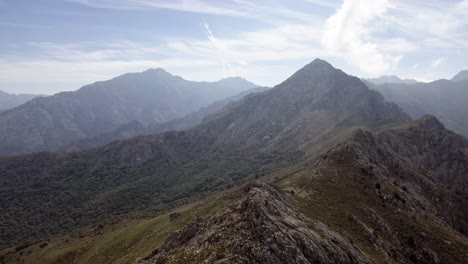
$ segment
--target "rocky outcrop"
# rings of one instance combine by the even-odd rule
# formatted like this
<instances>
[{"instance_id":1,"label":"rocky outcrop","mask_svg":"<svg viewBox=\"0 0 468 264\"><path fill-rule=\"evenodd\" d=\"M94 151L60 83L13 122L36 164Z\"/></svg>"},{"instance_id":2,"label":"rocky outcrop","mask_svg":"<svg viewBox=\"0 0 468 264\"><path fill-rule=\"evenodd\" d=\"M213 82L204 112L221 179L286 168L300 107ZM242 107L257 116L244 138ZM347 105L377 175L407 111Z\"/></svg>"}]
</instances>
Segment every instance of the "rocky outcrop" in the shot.
<instances>
[{"instance_id":1,"label":"rocky outcrop","mask_svg":"<svg viewBox=\"0 0 468 264\"><path fill-rule=\"evenodd\" d=\"M346 238L330 229L322 223L312 221L297 211L289 202L285 194L271 185L255 182L245 186L240 195L242 199L223 212L207 218L200 218L190 223L179 231L171 235L164 244L149 255L136 261L140 264L167 263L372 263L369 258Z\"/></svg>"},{"instance_id":2,"label":"rocky outcrop","mask_svg":"<svg viewBox=\"0 0 468 264\"><path fill-rule=\"evenodd\" d=\"M362 169L371 179L380 181L386 179L391 182L399 183L404 188L403 192L394 198L405 203L405 208L413 210L422 210L436 215L456 230L463 234L468 234L468 218L465 213L468 209L468 140L448 130L433 116L427 116L410 123L386 128L374 133L358 130L351 139L340 144L329 152L329 155L342 156L351 151L353 159L357 161Z\"/></svg>"}]
</instances>

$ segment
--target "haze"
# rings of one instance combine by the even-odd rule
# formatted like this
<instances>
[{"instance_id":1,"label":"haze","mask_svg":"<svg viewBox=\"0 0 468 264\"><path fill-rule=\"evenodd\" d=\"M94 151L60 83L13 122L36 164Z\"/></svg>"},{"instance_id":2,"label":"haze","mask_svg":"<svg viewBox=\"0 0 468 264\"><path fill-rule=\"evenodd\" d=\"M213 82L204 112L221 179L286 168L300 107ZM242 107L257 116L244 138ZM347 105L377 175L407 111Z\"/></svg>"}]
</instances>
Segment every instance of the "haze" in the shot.
<instances>
[{"instance_id":1,"label":"haze","mask_svg":"<svg viewBox=\"0 0 468 264\"><path fill-rule=\"evenodd\" d=\"M130 0L45 0L37 1L15 0L0 0L0 73L0 90L13 93L51 94L66 90L75 90L84 85L129 72L136 72L159 67L190 80L215 81L228 76L240 76L260 85L273 86L286 78L303 65L318 57L322 58L351 74L367 78L393 74L422 81L450 78L460 70L468 68L468 1L362 0L247 1L239 0L220 1L198 0L194 1L178 0L173 1L157 0L134 1Z\"/></svg>"}]
</instances>

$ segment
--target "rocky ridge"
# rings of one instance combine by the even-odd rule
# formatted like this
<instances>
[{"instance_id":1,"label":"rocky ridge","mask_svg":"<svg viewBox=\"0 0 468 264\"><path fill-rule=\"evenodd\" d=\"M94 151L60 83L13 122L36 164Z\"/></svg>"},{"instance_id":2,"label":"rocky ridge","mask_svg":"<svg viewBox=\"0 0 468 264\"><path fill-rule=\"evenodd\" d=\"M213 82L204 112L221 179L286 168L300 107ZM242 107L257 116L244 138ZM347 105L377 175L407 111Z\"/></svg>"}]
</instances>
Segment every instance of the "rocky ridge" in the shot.
<instances>
[{"instance_id":1,"label":"rocky ridge","mask_svg":"<svg viewBox=\"0 0 468 264\"><path fill-rule=\"evenodd\" d=\"M286 195L280 190L268 184L254 182L245 186L241 192L242 199L217 215L205 218L199 218L187 225L179 231L170 235L164 244L149 255L136 262L140 264L173 263L333 263L373 263L370 259L347 239L341 235L329 229L325 224L310 220L298 211L289 203Z\"/></svg>"}]
</instances>

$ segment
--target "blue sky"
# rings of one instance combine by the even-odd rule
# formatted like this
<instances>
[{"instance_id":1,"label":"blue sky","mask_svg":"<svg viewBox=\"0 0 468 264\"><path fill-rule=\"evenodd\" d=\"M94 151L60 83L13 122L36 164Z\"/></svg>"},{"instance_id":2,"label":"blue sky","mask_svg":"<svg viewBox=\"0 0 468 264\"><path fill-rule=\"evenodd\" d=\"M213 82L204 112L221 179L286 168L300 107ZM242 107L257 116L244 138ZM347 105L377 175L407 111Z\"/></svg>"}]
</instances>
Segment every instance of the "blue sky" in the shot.
<instances>
[{"instance_id":1,"label":"blue sky","mask_svg":"<svg viewBox=\"0 0 468 264\"><path fill-rule=\"evenodd\" d=\"M40 93L51 94L66 90L75 90L86 84L111 78L127 72L136 72L159 67L190 80L205 80L212 81L231 76L241 76L258 84L271 86L278 84L305 64L318 57L326 60L350 74L362 77L373 77L390 74L427 81L443 78L450 78L462 69L468 69L468 0L453 1L447 0L304 0L300 1L286 0L97 0L0 0L0 90L17 93Z\"/></svg>"}]
</instances>

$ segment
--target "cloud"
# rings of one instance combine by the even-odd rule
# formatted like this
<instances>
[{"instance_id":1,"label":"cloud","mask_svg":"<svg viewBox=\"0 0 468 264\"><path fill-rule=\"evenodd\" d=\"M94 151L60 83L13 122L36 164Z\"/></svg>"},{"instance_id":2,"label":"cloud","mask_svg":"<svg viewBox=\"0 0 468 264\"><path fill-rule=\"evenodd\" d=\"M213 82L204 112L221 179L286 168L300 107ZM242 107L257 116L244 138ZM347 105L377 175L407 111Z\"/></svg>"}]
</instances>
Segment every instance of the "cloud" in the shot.
<instances>
[{"instance_id":1,"label":"cloud","mask_svg":"<svg viewBox=\"0 0 468 264\"><path fill-rule=\"evenodd\" d=\"M187 12L202 13L219 15L240 16L245 16L247 13L232 8L219 6L205 1L197 0L171 0L167 1L161 0L138 0L137 3L148 6Z\"/></svg>"},{"instance_id":2,"label":"cloud","mask_svg":"<svg viewBox=\"0 0 468 264\"><path fill-rule=\"evenodd\" d=\"M445 60L445 58L443 57L440 58L436 59L431 63L431 65L434 69L435 68L439 67Z\"/></svg>"},{"instance_id":3,"label":"cloud","mask_svg":"<svg viewBox=\"0 0 468 264\"><path fill-rule=\"evenodd\" d=\"M377 47L376 43L370 42L368 39L371 32L369 24L378 18L383 16L390 6L386 0L345 0L342 5L333 16L327 19L322 39L322 43L325 48L333 52L335 56L342 57L349 63L356 66L365 74L374 75L382 74L391 68L391 66L398 62L401 57L385 54Z\"/></svg>"},{"instance_id":4,"label":"cloud","mask_svg":"<svg viewBox=\"0 0 468 264\"><path fill-rule=\"evenodd\" d=\"M242 17L248 19L252 19L272 24L288 23L292 21L300 21L307 22L316 21L321 18L311 13L305 12L299 9L294 9L294 5L284 1L259 0L255 1L239 0L211 1L205 0L65 0L67 1L96 8L117 9L140 10L147 10L148 8L163 9L185 12L223 16ZM322 0L309 0L311 5L332 7L333 3Z\"/></svg>"},{"instance_id":5,"label":"cloud","mask_svg":"<svg viewBox=\"0 0 468 264\"><path fill-rule=\"evenodd\" d=\"M221 62L222 68L223 77L225 78L230 76L234 76L236 75L233 70L229 62L226 61L225 54L227 52L227 48L225 44L219 41L218 40L213 34L208 24L207 23L203 23L204 30L207 37L213 46L213 48L217 51L220 62Z\"/></svg>"},{"instance_id":6,"label":"cloud","mask_svg":"<svg viewBox=\"0 0 468 264\"><path fill-rule=\"evenodd\" d=\"M283 0L260 0L256 1L238 0L215 1L201 0L66 0L96 8L126 9L130 13L158 9L200 14L201 27L198 32L181 35L176 31L166 32L157 32L157 42L153 37L155 32L140 31L138 35L147 35L135 43L125 38L109 41L106 35L101 36L104 41L86 42L60 42L60 38L54 43L39 42L17 43L8 46L0 56L0 89L7 89L10 83L23 84L25 88L56 83L68 84L63 89L75 89L88 83L113 77L126 72L142 71L148 68L162 67L171 72L193 80L215 80L226 76L239 75L263 85L274 85L282 81L296 70L316 57L327 59L336 66L352 74L365 77L387 74L397 74L409 78L416 76L440 77L448 63L434 61L434 67L411 68L416 63L427 61L427 54L437 54L453 63L454 59L447 53L468 49L468 0L458 2L435 0L431 1L381 0L309 0L293 3ZM4 24L0 21L0 26L21 30L23 25ZM229 31L230 24L241 20L234 31ZM429 68L431 75L423 75ZM242 29L239 25L248 25Z\"/></svg>"}]
</instances>

